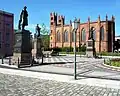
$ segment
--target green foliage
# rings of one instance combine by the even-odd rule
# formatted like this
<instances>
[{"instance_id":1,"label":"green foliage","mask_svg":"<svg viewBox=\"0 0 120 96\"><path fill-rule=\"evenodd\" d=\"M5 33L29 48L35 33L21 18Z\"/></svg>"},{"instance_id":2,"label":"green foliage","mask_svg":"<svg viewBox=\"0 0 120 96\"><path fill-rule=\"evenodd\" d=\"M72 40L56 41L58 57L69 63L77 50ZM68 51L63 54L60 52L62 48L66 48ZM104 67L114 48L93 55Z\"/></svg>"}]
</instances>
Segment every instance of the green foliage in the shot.
<instances>
[{"instance_id":1,"label":"green foliage","mask_svg":"<svg viewBox=\"0 0 120 96\"><path fill-rule=\"evenodd\" d=\"M120 61L111 61L111 66L113 66L120 67Z\"/></svg>"},{"instance_id":2,"label":"green foliage","mask_svg":"<svg viewBox=\"0 0 120 96\"><path fill-rule=\"evenodd\" d=\"M86 52L86 46L84 45L80 47L77 47L76 50L78 52Z\"/></svg>"},{"instance_id":3,"label":"green foliage","mask_svg":"<svg viewBox=\"0 0 120 96\"><path fill-rule=\"evenodd\" d=\"M49 48L50 37L49 36L49 31L45 25L44 22L41 27L41 31L40 31L42 35L41 37L43 45L45 50L48 50Z\"/></svg>"},{"instance_id":4,"label":"green foliage","mask_svg":"<svg viewBox=\"0 0 120 96\"><path fill-rule=\"evenodd\" d=\"M71 47L63 47L62 50L64 52L72 52L73 50L73 48Z\"/></svg>"},{"instance_id":5,"label":"green foliage","mask_svg":"<svg viewBox=\"0 0 120 96\"><path fill-rule=\"evenodd\" d=\"M52 48L53 51L60 52L62 51L62 49L57 47L58 48Z\"/></svg>"},{"instance_id":6,"label":"green foliage","mask_svg":"<svg viewBox=\"0 0 120 96\"><path fill-rule=\"evenodd\" d=\"M85 55L85 52L76 52L76 54ZM66 54L66 52L58 52L61 54ZM74 54L74 52L68 52L68 54Z\"/></svg>"},{"instance_id":7,"label":"green foliage","mask_svg":"<svg viewBox=\"0 0 120 96\"><path fill-rule=\"evenodd\" d=\"M112 66L119 67L120 67L120 58L112 58L114 59L109 59L105 60L105 64Z\"/></svg>"},{"instance_id":8,"label":"green foliage","mask_svg":"<svg viewBox=\"0 0 120 96\"><path fill-rule=\"evenodd\" d=\"M41 31L40 31L42 35L48 35L49 33L49 31L44 23L41 25Z\"/></svg>"},{"instance_id":9,"label":"green foliage","mask_svg":"<svg viewBox=\"0 0 120 96\"><path fill-rule=\"evenodd\" d=\"M99 54L97 55L109 56L120 56L120 53L116 53L108 52L101 52L96 54Z\"/></svg>"}]
</instances>

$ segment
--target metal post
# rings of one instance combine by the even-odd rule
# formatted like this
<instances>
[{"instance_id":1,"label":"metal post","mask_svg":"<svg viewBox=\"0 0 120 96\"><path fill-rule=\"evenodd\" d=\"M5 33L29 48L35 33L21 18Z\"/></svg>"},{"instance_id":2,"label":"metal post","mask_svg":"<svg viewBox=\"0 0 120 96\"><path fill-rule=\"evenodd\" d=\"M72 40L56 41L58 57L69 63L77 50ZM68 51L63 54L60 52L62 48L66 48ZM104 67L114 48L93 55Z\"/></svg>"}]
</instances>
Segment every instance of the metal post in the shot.
<instances>
[{"instance_id":1,"label":"metal post","mask_svg":"<svg viewBox=\"0 0 120 96\"><path fill-rule=\"evenodd\" d=\"M74 54L75 56L74 60L75 58L74 63L74 79L76 80L77 79L76 76L76 31L75 29L74 36Z\"/></svg>"},{"instance_id":2,"label":"metal post","mask_svg":"<svg viewBox=\"0 0 120 96\"><path fill-rule=\"evenodd\" d=\"M3 55L2 57L2 64L4 64Z\"/></svg>"},{"instance_id":3,"label":"metal post","mask_svg":"<svg viewBox=\"0 0 120 96\"><path fill-rule=\"evenodd\" d=\"M42 55L42 65L43 63L43 53Z\"/></svg>"},{"instance_id":4,"label":"metal post","mask_svg":"<svg viewBox=\"0 0 120 96\"><path fill-rule=\"evenodd\" d=\"M11 65L11 58L9 56L9 65Z\"/></svg>"},{"instance_id":5,"label":"metal post","mask_svg":"<svg viewBox=\"0 0 120 96\"><path fill-rule=\"evenodd\" d=\"M20 67L19 60L19 56L18 59L18 69Z\"/></svg>"}]
</instances>

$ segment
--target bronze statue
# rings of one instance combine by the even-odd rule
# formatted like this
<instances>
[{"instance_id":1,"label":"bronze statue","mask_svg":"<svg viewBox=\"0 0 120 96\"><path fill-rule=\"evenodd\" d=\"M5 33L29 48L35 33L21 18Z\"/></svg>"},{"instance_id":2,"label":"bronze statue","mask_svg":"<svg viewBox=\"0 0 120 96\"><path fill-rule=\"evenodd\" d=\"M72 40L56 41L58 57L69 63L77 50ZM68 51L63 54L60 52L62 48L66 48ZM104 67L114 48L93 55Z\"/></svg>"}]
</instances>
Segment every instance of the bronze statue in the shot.
<instances>
[{"instance_id":1,"label":"bronze statue","mask_svg":"<svg viewBox=\"0 0 120 96\"><path fill-rule=\"evenodd\" d=\"M20 21L19 19L18 29L21 30L21 26L22 26L22 30L24 30L25 26L28 26L28 13L26 9L28 8L25 6L20 15Z\"/></svg>"},{"instance_id":2,"label":"bronze statue","mask_svg":"<svg viewBox=\"0 0 120 96\"><path fill-rule=\"evenodd\" d=\"M93 39L93 31L94 31L92 27L90 30L89 28L89 39Z\"/></svg>"},{"instance_id":3,"label":"bronze statue","mask_svg":"<svg viewBox=\"0 0 120 96\"><path fill-rule=\"evenodd\" d=\"M37 37L40 37L40 33L41 27L40 29L39 24L37 24L36 29Z\"/></svg>"}]
</instances>

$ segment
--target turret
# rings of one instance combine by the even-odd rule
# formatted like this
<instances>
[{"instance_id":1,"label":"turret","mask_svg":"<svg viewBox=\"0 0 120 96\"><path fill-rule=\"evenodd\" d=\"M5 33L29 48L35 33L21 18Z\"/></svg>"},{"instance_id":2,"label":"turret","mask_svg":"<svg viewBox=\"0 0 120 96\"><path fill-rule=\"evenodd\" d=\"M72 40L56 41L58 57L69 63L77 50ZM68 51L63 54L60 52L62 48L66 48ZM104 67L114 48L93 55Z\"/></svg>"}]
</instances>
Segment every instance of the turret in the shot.
<instances>
[{"instance_id":1,"label":"turret","mask_svg":"<svg viewBox=\"0 0 120 96\"><path fill-rule=\"evenodd\" d=\"M57 24L60 25L60 26L65 24L65 16L60 15L58 16L58 20Z\"/></svg>"}]
</instances>

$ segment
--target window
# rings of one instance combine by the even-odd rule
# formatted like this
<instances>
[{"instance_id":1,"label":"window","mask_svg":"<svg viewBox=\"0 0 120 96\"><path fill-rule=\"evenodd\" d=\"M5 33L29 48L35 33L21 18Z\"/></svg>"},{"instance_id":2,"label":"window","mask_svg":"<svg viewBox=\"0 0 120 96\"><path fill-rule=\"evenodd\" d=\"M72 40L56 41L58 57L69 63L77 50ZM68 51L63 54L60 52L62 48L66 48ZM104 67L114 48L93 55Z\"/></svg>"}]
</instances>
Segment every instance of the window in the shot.
<instances>
[{"instance_id":1,"label":"window","mask_svg":"<svg viewBox=\"0 0 120 96\"><path fill-rule=\"evenodd\" d=\"M10 45L11 44L6 44L6 47L9 47Z\"/></svg>"},{"instance_id":2,"label":"window","mask_svg":"<svg viewBox=\"0 0 120 96\"><path fill-rule=\"evenodd\" d=\"M2 38L1 35L1 31L0 33L0 43Z\"/></svg>"},{"instance_id":3,"label":"window","mask_svg":"<svg viewBox=\"0 0 120 96\"><path fill-rule=\"evenodd\" d=\"M8 23L7 22L6 27L10 27L10 24Z\"/></svg>"},{"instance_id":4,"label":"window","mask_svg":"<svg viewBox=\"0 0 120 96\"><path fill-rule=\"evenodd\" d=\"M72 42L74 42L74 32L71 33L72 37Z\"/></svg>"},{"instance_id":5,"label":"window","mask_svg":"<svg viewBox=\"0 0 120 96\"><path fill-rule=\"evenodd\" d=\"M60 42L60 32L58 30L57 35L57 42Z\"/></svg>"},{"instance_id":6,"label":"window","mask_svg":"<svg viewBox=\"0 0 120 96\"><path fill-rule=\"evenodd\" d=\"M58 21L61 22L61 20Z\"/></svg>"},{"instance_id":7,"label":"window","mask_svg":"<svg viewBox=\"0 0 120 96\"><path fill-rule=\"evenodd\" d=\"M53 29L52 31L51 29L51 35L52 33Z\"/></svg>"},{"instance_id":8,"label":"window","mask_svg":"<svg viewBox=\"0 0 120 96\"><path fill-rule=\"evenodd\" d=\"M104 40L104 28L103 25L100 29L100 40Z\"/></svg>"},{"instance_id":9,"label":"window","mask_svg":"<svg viewBox=\"0 0 120 96\"><path fill-rule=\"evenodd\" d=\"M51 22L51 25L53 25L53 22Z\"/></svg>"},{"instance_id":10,"label":"window","mask_svg":"<svg viewBox=\"0 0 120 96\"><path fill-rule=\"evenodd\" d=\"M96 32L94 27L92 27L91 30L92 33L91 34L93 39L96 40Z\"/></svg>"},{"instance_id":11,"label":"window","mask_svg":"<svg viewBox=\"0 0 120 96\"><path fill-rule=\"evenodd\" d=\"M64 42L68 42L68 31L65 31L64 34Z\"/></svg>"},{"instance_id":12,"label":"window","mask_svg":"<svg viewBox=\"0 0 120 96\"><path fill-rule=\"evenodd\" d=\"M84 28L83 28L81 32L81 41L86 41L86 32Z\"/></svg>"},{"instance_id":13,"label":"window","mask_svg":"<svg viewBox=\"0 0 120 96\"><path fill-rule=\"evenodd\" d=\"M1 21L0 23L0 29L1 27Z\"/></svg>"},{"instance_id":14,"label":"window","mask_svg":"<svg viewBox=\"0 0 120 96\"><path fill-rule=\"evenodd\" d=\"M51 17L51 20L53 20L53 17Z\"/></svg>"},{"instance_id":15,"label":"window","mask_svg":"<svg viewBox=\"0 0 120 96\"><path fill-rule=\"evenodd\" d=\"M6 41L9 42L10 38L10 33L8 32L6 32Z\"/></svg>"}]
</instances>

